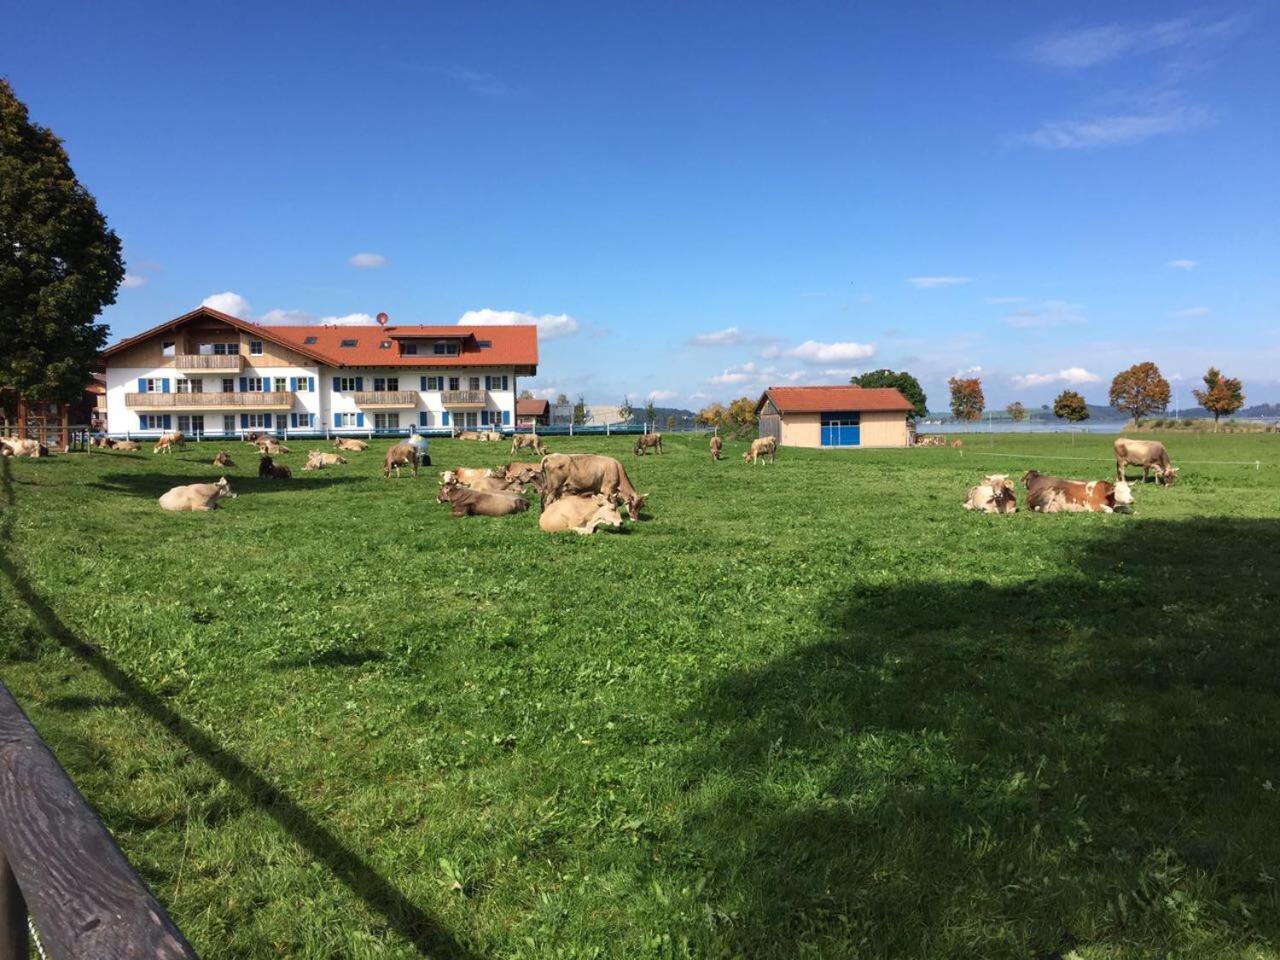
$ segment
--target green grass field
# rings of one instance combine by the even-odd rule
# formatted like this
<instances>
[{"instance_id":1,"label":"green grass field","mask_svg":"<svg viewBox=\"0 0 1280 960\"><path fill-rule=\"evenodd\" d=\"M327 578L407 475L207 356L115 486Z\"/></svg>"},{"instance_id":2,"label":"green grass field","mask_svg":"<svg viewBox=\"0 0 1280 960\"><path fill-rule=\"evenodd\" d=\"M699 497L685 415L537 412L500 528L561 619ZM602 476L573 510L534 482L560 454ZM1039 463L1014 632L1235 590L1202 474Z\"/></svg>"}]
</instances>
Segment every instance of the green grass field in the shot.
<instances>
[{"instance_id":1,"label":"green grass field","mask_svg":"<svg viewBox=\"0 0 1280 960\"><path fill-rule=\"evenodd\" d=\"M434 441L435 467L416 481L380 478L381 445L342 468L301 474L304 443L292 443L292 483L258 482L252 448L230 444L237 499L213 514L163 514L154 499L171 485L216 477L208 444L168 457L103 453L4 463L0 560L3 678L203 957L746 958L1030 958L1277 957L1280 949L1280 436L1167 436L1180 484L1137 489L1137 515L976 516L960 509L967 487L988 471L1108 478L1111 436L966 437L965 450L783 451L774 467L745 467L738 442L713 466L702 439L670 441L666 455L635 459L626 439L552 439L552 449L616 454L649 500L648 517L624 534L541 535L534 511L514 518L453 520L435 498L438 469L506 460L497 445ZM1200 461L1262 461L1262 469Z\"/></svg>"}]
</instances>

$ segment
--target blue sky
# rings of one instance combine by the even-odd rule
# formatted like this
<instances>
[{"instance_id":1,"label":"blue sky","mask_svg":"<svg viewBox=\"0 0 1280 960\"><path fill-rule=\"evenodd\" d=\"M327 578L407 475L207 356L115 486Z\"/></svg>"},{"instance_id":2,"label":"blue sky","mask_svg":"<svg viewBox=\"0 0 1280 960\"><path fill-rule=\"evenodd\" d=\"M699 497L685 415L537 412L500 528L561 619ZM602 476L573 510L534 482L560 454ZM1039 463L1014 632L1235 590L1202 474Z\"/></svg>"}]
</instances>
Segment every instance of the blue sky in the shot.
<instances>
[{"instance_id":1,"label":"blue sky","mask_svg":"<svg viewBox=\"0 0 1280 960\"><path fill-rule=\"evenodd\" d=\"M1280 61L1275 7L1154 3L1056 3L504 5L480 3L114 4L45 1L6 5L0 67L39 120L64 137L76 168L124 240L130 279L105 317L119 337L174 316L208 299L254 318L329 318L388 312L396 323L540 317L544 332L538 390L584 393L596 404L648 397L684 407L756 392L767 383L842 382L852 369L907 368L922 378L935 408L945 405L945 378L978 368L990 404L1046 402L1066 384L1103 403L1110 376L1131 363L1152 358L1187 391L1211 362L1244 379L1249 401L1280 400Z\"/></svg>"}]
</instances>

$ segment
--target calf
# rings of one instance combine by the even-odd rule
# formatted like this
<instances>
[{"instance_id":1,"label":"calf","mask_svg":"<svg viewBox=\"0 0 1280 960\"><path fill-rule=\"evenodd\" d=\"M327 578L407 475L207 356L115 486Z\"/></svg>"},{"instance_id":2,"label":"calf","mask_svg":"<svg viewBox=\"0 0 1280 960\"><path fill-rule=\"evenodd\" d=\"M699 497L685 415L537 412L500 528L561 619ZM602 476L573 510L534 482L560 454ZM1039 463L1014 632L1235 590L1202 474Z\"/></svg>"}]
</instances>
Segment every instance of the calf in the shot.
<instances>
[{"instance_id":1,"label":"calf","mask_svg":"<svg viewBox=\"0 0 1280 960\"><path fill-rule=\"evenodd\" d=\"M225 498L233 499L237 496L231 489L226 477L222 477L218 482L177 486L168 491L157 500L163 510L175 512L190 511L211 511L218 508L218 501Z\"/></svg>"},{"instance_id":2,"label":"calf","mask_svg":"<svg viewBox=\"0 0 1280 960\"><path fill-rule=\"evenodd\" d=\"M362 440L351 438L336 438L334 441L335 448L342 451L355 452L362 452L368 449L368 443Z\"/></svg>"},{"instance_id":3,"label":"calf","mask_svg":"<svg viewBox=\"0 0 1280 960\"><path fill-rule=\"evenodd\" d=\"M338 454L313 449L309 452L303 470L318 470L324 467L348 463L347 459Z\"/></svg>"},{"instance_id":4,"label":"calf","mask_svg":"<svg viewBox=\"0 0 1280 960\"><path fill-rule=\"evenodd\" d=\"M515 455L520 449L531 449L540 457L548 455L550 451L540 437L536 434L528 435L521 435L517 434L512 436L512 443L509 455Z\"/></svg>"},{"instance_id":5,"label":"calf","mask_svg":"<svg viewBox=\"0 0 1280 960\"><path fill-rule=\"evenodd\" d=\"M770 464L774 463L776 458L777 440L772 437L762 437L752 441L749 451L743 453L744 463L752 463L758 465L761 459L767 456Z\"/></svg>"},{"instance_id":6,"label":"calf","mask_svg":"<svg viewBox=\"0 0 1280 960\"><path fill-rule=\"evenodd\" d=\"M153 450L153 454L168 453L172 453L174 447L179 447L184 445L185 441L185 437L182 431L172 431L162 435L157 442Z\"/></svg>"},{"instance_id":7,"label":"calf","mask_svg":"<svg viewBox=\"0 0 1280 960\"><path fill-rule=\"evenodd\" d=\"M722 458L722 440L717 436L713 436L710 441L710 450L713 461L720 461Z\"/></svg>"},{"instance_id":8,"label":"calf","mask_svg":"<svg viewBox=\"0 0 1280 960\"><path fill-rule=\"evenodd\" d=\"M392 446L387 452L384 462L384 478L389 478L392 468L396 471L397 478L401 477L401 466L408 466L412 467L412 474L415 479L418 473L418 452L416 447L407 443L399 443Z\"/></svg>"},{"instance_id":9,"label":"calf","mask_svg":"<svg viewBox=\"0 0 1280 960\"><path fill-rule=\"evenodd\" d=\"M1012 514L1016 511L1016 493L1013 485L1007 475L991 475L983 478L981 485L970 488L967 499L963 505L965 510L974 510L987 513Z\"/></svg>"},{"instance_id":10,"label":"calf","mask_svg":"<svg viewBox=\"0 0 1280 960\"><path fill-rule=\"evenodd\" d=\"M616 529L622 526L622 517L615 503L603 494L568 495L549 505L539 516L539 529L549 533L572 531L581 535L589 535L601 526L608 526Z\"/></svg>"},{"instance_id":11,"label":"calf","mask_svg":"<svg viewBox=\"0 0 1280 960\"><path fill-rule=\"evenodd\" d=\"M615 502L625 502L632 520L638 519L648 495L640 495L632 485L621 462L611 457L589 454L552 454L542 459L542 474L539 486L542 511L567 494L601 493Z\"/></svg>"},{"instance_id":12,"label":"calf","mask_svg":"<svg viewBox=\"0 0 1280 960\"><path fill-rule=\"evenodd\" d=\"M273 461L272 457L268 455L262 455L260 462L258 472L259 478L278 479L290 479L292 475L290 468L286 465L276 465Z\"/></svg>"},{"instance_id":13,"label":"calf","mask_svg":"<svg viewBox=\"0 0 1280 960\"><path fill-rule=\"evenodd\" d=\"M650 450L654 450L661 455L662 451L662 436L659 432L638 437L634 446L634 452L636 455L643 456Z\"/></svg>"},{"instance_id":14,"label":"calf","mask_svg":"<svg viewBox=\"0 0 1280 960\"><path fill-rule=\"evenodd\" d=\"M451 515L455 517L478 516L505 516L523 512L529 509L529 502L521 496L508 492L490 492L474 490L454 484L447 487L442 487L438 495L438 502L447 502L451 504Z\"/></svg>"},{"instance_id":15,"label":"calf","mask_svg":"<svg viewBox=\"0 0 1280 960\"><path fill-rule=\"evenodd\" d=\"M212 464L216 466L227 467L231 467L235 466L235 463L225 451L219 451L217 455L213 459Z\"/></svg>"},{"instance_id":16,"label":"calf","mask_svg":"<svg viewBox=\"0 0 1280 960\"><path fill-rule=\"evenodd\" d=\"M1118 481L1124 481L1126 477L1126 467L1133 465L1143 467L1143 483L1147 482L1150 472L1154 471L1158 482L1164 485L1170 485L1175 482L1178 468L1172 466L1164 444L1158 441L1137 440L1117 438L1113 445L1116 461L1116 476Z\"/></svg>"},{"instance_id":17,"label":"calf","mask_svg":"<svg viewBox=\"0 0 1280 960\"><path fill-rule=\"evenodd\" d=\"M1043 475L1033 470L1025 474L1022 481L1028 492L1027 504L1032 511L1046 513L1069 512L1099 512L1106 513L1131 511L1134 501L1130 486L1123 481L1115 484L1105 481L1079 481Z\"/></svg>"}]
</instances>

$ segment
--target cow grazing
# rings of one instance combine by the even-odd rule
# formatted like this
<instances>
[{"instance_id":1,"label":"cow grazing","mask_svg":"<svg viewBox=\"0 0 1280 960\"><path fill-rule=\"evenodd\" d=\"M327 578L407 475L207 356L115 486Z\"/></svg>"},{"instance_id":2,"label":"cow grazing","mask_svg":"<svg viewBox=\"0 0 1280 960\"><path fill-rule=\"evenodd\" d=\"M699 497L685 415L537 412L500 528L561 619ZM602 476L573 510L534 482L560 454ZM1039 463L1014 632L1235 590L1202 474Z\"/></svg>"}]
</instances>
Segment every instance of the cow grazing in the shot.
<instances>
[{"instance_id":1,"label":"cow grazing","mask_svg":"<svg viewBox=\"0 0 1280 960\"><path fill-rule=\"evenodd\" d=\"M988 513L1009 514L1015 513L1017 509L1015 488L1007 475L991 475L983 478L982 483L969 489L967 499L963 505L965 509Z\"/></svg>"},{"instance_id":2,"label":"cow grazing","mask_svg":"<svg viewBox=\"0 0 1280 960\"><path fill-rule=\"evenodd\" d=\"M384 478L388 478L393 468L396 472L397 479L401 476L401 466L411 466L412 474L415 479L418 473L418 452L416 447L407 443L397 443L388 450L384 462Z\"/></svg>"},{"instance_id":3,"label":"cow grazing","mask_svg":"<svg viewBox=\"0 0 1280 960\"><path fill-rule=\"evenodd\" d=\"M540 457L547 456L550 452L540 437L536 434L528 435L521 435L517 434L512 436L512 443L509 455L515 455L520 449L531 449Z\"/></svg>"},{"instance_id":4,"label":"cow grazing","mask_svg":"<svg viewBox=\"0 0 1280 960\"><path fill-rule=\"evenodd\" d=\"M335 438L334 445L337 450L351 452L362 452L368 449L368 443L362 440L351 438Z\"/></svg>"},{"instance_id":5,"label":"cow grazing","mask_svg":"<svg viewBox=\"0 0 1280 960\"><path fill-rule=\"evenodd\" d=\"M645 455L648 451L653 450L660 454L662 453L662 435L659 433L653 433L638 437L634 446L634 453L639 456Z\"/></svg>"},{"instance_id":6,"label":"cow grazing","mask_svg":"<svg viewBox=\"0 0 1280 960\"><path fill-rule=\"evenodd\" d=\"M952 441L950 445L954 449L963 449L963 440L958 438Z\"/></svg>"},{"instance_id":7,"label":"cow grazing","mask_svg":"<svg viewBox=\"0 0 1280 960\"><path fill-rule=\"evenodd\" d=\"M7 438L0 441L0 455L5 456L35 458L46 457L50 455L48 447L42 444L37 439L28 439Z\"/></svg>"},{"instance_id":8,"label":"cow grazing","mask_svg":"<svg viewBox=\"0 0 1280 960\"><path fill-rule=\"evenodd\" d=\"M723 444L721 439L717 436L713 436L710 441L710 450L713 461L718 461L722 459L722 452Z\"/></svg>"},{"instance_id":9,"label":"cow grazing","mask_svg":"<svg viewBox=\"0 0 1280 960\"><path fill-rule=\"evenodd\" d=\"M182 431L173 431L164 433L157 442L153 450L153 454L168 453L172 453L174 447L182 447L185 443L185 437Z\"/></svg>"},{"instance_id":10,"label":"cow grazing","mask_svg":"<svg viewBox=\"0 0 1280 960\"><path fill-rule=\"evenodd\" d=\"M129 440L119 440L114 443L112 449L117 451L132 452L136 452L140 450L141 446L137 441Z\"/></svg>"},{"instance_id":11,"label":"cow grazing","mask_svg":"<svg viewBox=\"0 0 1280 960\"><path fill-rule=\"evenodd\" d=\"M623 521L617 506L610 498L600 494L566 496L549 505L539 516L539 527L542 531L550 533L571 531L583 535L589 535L602 525L620 529Z\"/></svg>"},{"instance_id":12,"label":"cow grazing","mask_svg":"<svg viewBox=\"0 0 1280 960\"><path fill-rule=\"evenodd\" d=\"M286 465L276 465L270 455L262 455L260 462L258 472L259 478L278 479L290 479L292 475L290 468Z\"/></svg>"},{"instance_id":13,"label":"cow grazing","mask_svg":"<svg viewBox=\"0 0 1280 960\"><path fill-rule=\"evenodd\" d=\"M447 502L451 504L451 515L455 517L478 516L505 516L523 512L529 509L529 502L523 497L515 493L478 491L454 484L441 488L437 498L439 502Z\"/></svg>"},{"instance_id":14,"label":"cow grazing","mask_svg":"<svg viewBox=\"0 0 1280 960\"><path fill-rule=\"evenodd\" d=\"M601 493L615 502L625 502L632 520L638 519L648 495L640 495L632 485L621 462L611 457L589 454L552 454L542 459L542 474L539 486L542 511L565 495Z\"/></svg>"},{"instance_id":15,"label":"cow grazing","mask_svg":"<svg viewBox=\"0 0 1280 960\"><path fill-rule=\"evenodd\" d=\"M211 511L218 508L218 502L222 499L235 499L237 495L232 490L225 476L217 482L176 486L168 491L157 500L163 510L175 512L190 511Z\"/></svg>"},{"instance_id":16,"label":"cow grazing","mask_svg":"<svg viewBox=\"0 0 1280 960\"><path fill-rule=\"evenodd\" d=\"M1159 484L1170 485L1175 482L1178 469L1171 464L1164 443L1157 441L1117 438L1113 444L1116 461L1116 479L1123 482L1126 478L1126 468L1131 465L1141 467L1143 471L1143 482L1147 483L1150 472L1154 471Z\"/></svg>"},{"instance_id":17,"label":"cow grazing","mask_svg":"<svg viewBox=\"0 0 1280 960\"><path fill-rule=\"evenodd\" d=\"M226 451L220 451L213 459L212 463L214 466L227 467L232 467L236 465Z\"/></svg>"},{"instance_id":18,"label":"cow grazing","mask_svg":"<svg viewBox=\"0 0 1280 960\"><path fill-rule=\"evenodd\" d=\"M347 459L338 454L314 449L308 452L306 461L303 467L304 470L319 470L326 466L331 466L349 463Z\"/></svg>"},{"instance_id":19,"label":"cow grazing","mask_svg":"<svg viewBox=\"0 0 1280 960\"><path fill-rule=\"evenodd\" d=\"M1106 481L1079 481L1043 475L1032 469L1021 479L1028 492L1027 505L1032 511L1044 513L1073 512L1128 512L1132 510L1134 500L1130 486L1123 481L1113 484Z\"/></svg>"},{"instance_id":20,"label":"cow grazing","mask_svg":"<svg viewBox=\"0 0 1280 960\"><path fill-rule=\"evenodd\" d=\"M743 453L744 463L752 463L758 465L762 457L768 457L768 463L774 463L776 458L777 440L772 437L762 437L752 441L749 451Z\"/></svg>"}]
</instances>

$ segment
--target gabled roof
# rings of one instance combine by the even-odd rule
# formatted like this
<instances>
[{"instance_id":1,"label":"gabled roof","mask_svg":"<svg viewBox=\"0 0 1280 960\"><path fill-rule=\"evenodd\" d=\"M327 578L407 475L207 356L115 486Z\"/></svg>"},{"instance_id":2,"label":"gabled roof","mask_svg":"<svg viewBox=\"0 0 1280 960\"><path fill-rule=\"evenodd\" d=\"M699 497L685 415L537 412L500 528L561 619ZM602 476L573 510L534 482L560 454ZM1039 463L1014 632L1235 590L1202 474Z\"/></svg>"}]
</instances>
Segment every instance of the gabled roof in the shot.
<instances>
[{"instance_id":1,"label":"gabled roof","mask_svg":"<svg viewBox=\"0 0 1280 960\"><path fill-rule=\"evenodd\" d=\"M132 337L120 341L104 350L101 355L104 360L128 348L201 317L219 321L253 336L287 348L320 364L333 367L382 366L446 367L466 365L520 366L534 368L538 361L537 331L534 325L489 326L483 325L411 325L382 327L376 324L291 326L258 324L203 306ZM459 342L460 353L453 355L434 355L430 352L401 356L397 340L447 339ZM354 346L342 346L346 341L354 341Z\"/></svg>"},{"instance_id":2,"label":"gabled roof","mask_svg":"<svg viewBox=\"0 0 1280 960\"><path fill-rule=\"evenodd\" d=\"M549 416L550 403L546 399L518 398L516 402L516 417L528 417Z\"/></svg>"},{"instance_id":3,"label":"gabled roof","mask_svg":"<svg viewBox=\"0 0 1280 960\"><path fill-rule=\"evenodd\" d=\"M866 388L851 386L775 386L767 388L756 405L757 413L769 399L780 413L812 413L861 411L872 412L911 412L915 407L895 388Z\"/></svg>"}]
</instances>

